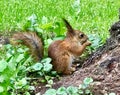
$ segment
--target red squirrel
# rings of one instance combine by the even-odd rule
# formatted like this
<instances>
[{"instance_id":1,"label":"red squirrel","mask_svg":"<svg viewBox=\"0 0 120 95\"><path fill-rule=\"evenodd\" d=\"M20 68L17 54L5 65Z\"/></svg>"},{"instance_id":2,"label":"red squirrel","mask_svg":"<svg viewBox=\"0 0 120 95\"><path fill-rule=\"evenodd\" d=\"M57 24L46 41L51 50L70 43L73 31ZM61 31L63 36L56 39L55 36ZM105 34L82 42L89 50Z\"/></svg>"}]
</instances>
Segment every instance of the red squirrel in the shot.
<instances>
[{"instance_id":1,"label":"red squirrel","mask_svg":"<svg viewBox=\"0 0 120 95\"><path fill-rule=\"evenodd\" d=\"M91 43L92 42L88 41L88 37L82 32L78 30L74 30L71 25L70 25L66 19L63 19L64 22L66 26L67 30L66 36L64 40L57 40L51 43L48 49L48 55L52 60L51 64L53 65L53 69L63 74L67 74L67 75L71 74L75 71L75 67L72 67L72 63L74 58L81 55L87 46L91 45ZM18 32L20 33L16 33L12 36L12 40L16 41L17 40L22 40L22 42L20 41L16 42L17 44L21 43L29 47L32 54L36 59L38 61L42 59L44 50L43 47L43 46L41 38L39 38L35 32Z\"/></svg>"}]
</instances>

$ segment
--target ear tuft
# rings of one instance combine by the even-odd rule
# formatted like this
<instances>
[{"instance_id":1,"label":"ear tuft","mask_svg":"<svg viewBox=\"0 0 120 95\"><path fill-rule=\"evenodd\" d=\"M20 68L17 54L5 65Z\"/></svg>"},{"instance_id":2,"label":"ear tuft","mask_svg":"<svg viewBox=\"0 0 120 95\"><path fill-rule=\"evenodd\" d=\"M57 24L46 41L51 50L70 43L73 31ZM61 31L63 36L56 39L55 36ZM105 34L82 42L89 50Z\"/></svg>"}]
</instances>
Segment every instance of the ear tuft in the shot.
<instances>
[{"instance_id":1,"label":"ear tuft","mask_svg":"<svg viewBox=\"0 0 120 95\"><path fill-rule=\"evenodd\" d=\"M68 32L72 33L74 36L74 31L72 27L69 23L64 17L63 20L67 28Z\"/></svg>"}]
</instances>

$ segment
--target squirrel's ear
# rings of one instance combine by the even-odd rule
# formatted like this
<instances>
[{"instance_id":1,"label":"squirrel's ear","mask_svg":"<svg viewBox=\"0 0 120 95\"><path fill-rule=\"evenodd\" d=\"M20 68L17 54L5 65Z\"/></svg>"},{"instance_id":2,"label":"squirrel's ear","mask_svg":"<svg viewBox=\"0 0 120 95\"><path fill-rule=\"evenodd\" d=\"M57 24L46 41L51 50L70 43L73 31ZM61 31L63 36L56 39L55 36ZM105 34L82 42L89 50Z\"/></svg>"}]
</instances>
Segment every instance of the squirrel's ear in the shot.
<instances>
[{"instance_id":1,"label":"squirrel's ear","mask_svg":"<svg viewBox=\"0 0 120 95\"><path fill-rule=\"evenodd\" d=\"M63 20L67 28L68 32L72 34L72 35L76 34L74 32L74 30L67 20L63 18Z\"/></svg>"}]
</instances>

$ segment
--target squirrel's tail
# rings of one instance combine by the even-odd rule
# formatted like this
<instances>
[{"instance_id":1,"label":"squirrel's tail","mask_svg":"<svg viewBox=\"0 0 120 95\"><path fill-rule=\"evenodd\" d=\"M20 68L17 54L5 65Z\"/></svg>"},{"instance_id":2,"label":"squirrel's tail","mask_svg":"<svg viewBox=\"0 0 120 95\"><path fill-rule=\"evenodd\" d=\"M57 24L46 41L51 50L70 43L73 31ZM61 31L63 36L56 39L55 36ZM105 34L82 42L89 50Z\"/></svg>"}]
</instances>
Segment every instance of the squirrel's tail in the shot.
<instances>
[{"instance_id":1,"label":"squirrel's tail","mask_svg":"<svg viewBox=\"0 0 120 95\"><path fill-rule=\"evenodd\" d=\"M15 33L12 37L12 40L13 44L21 44L26 45L29 49L30 47L30 51L37 61L41 60L43 56L44 52L43 44L41 38L39 38L35 32L25 32L21 33L23 32L17 32L19 33Z\"/></svg>"}]
</instances>

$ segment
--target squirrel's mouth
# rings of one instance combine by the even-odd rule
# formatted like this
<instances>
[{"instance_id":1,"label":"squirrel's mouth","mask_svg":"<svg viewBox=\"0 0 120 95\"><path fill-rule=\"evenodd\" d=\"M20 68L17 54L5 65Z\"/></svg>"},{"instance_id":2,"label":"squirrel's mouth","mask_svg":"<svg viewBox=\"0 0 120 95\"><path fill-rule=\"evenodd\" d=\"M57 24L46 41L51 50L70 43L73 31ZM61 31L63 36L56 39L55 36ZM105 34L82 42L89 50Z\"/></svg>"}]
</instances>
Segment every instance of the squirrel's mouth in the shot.
<instances>
[{"instance_id":1,"label":"squirrel's mouth","mask_svg":"<svg viewBox=\"0 0 120 95\"><path fill-rule=\"evenodd\" d=\"M80 43L83 44L88 41L86 40L88 39L84 40Z\"/></svg>"}]
</instances>

